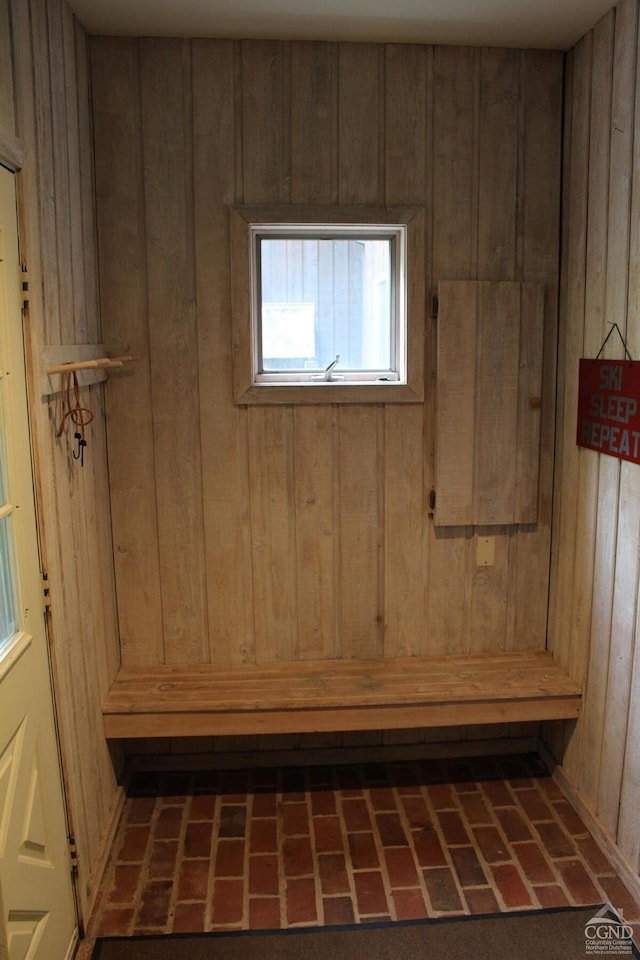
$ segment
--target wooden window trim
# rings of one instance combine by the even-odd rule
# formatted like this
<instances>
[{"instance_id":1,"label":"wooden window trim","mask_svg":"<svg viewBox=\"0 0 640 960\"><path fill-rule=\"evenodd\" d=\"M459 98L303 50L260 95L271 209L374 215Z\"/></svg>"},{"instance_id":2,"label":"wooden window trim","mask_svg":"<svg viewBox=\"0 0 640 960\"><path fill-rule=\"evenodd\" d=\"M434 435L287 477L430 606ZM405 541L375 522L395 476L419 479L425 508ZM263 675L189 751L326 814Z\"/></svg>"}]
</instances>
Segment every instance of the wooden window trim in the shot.
<instances>
[{"instance_id":1,"label":"wooden window trim","mask_svg":"<svg viewBox=\"0 0 640 960\"><path fill-rule=\"evenodd\" d=\"M405 403L424 402L424 320L425 316L424 241L424 210L418 207L324 206L280 205L261 207L236 206L231 209L232 330L233 338L233 388L235 403L256 405L275 404L361 403ZM332 383L313 385L254 384L253 379L253 341L251 271L251 227L255 224L275 224L279 223L374 224L405 224L407 229L406 296L407 324L406 329L407 383L357 384Z\"/></svg>"}]
</instances>

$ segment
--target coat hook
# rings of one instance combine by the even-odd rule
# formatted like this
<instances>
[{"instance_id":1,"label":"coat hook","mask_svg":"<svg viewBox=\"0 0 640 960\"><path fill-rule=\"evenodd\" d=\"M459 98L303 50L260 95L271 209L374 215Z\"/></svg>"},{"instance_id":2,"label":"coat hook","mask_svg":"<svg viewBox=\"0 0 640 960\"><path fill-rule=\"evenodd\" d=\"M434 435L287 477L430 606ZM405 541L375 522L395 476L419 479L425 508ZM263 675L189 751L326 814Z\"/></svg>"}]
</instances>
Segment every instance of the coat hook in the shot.
<instances>
[{"instance_id":1,"label":"coat hook","mask_svg":"<svg viewBox=\"0 0 640 960\"><path fill-rule=\"evenodd\" d=\"M86 447L87 443L80 432L74 432L74 438L76 442L76 449L72 451L73 458L76 460L80 460L80 465L84 467L84 448Z\"/></svg>"}]
</instances>

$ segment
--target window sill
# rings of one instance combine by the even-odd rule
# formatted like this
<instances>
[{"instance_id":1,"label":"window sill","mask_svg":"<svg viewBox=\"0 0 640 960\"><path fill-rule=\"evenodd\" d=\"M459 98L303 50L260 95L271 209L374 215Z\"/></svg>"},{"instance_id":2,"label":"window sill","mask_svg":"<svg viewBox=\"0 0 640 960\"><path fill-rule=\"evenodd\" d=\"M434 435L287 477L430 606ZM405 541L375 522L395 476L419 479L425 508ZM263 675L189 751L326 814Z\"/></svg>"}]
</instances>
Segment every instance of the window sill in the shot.
<instances>
[{"instance_id":1,"label":"window sill","mask_svg":"<svg viewBox=\"0 0 640 960\"><path fill-rule=\"evenodd\" d=\"M373 403L377 404L400 403L423 403L423 394L417 392L410 385L389 383L381 384L362 384L330 382L308 385L294 384L290 385L278 384L254 384L236 396L236 403L243 405L265 405L276 404L315 405L323 403L352 404Z\"/></svg>"}]
</instances>

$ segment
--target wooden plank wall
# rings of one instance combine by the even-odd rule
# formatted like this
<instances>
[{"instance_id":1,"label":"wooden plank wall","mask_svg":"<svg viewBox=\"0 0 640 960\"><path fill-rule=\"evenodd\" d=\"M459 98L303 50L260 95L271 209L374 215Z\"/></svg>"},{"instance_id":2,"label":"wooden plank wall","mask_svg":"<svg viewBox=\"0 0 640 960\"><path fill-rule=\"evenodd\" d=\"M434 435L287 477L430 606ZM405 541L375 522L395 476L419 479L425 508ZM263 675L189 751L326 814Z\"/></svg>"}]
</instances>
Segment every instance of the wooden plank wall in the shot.
<instances>
[{"instance_id":1,"label":"wooden plank wall","mask_svg":"<svg viewBox=\"0 0 640 960\"><path fill-rule=\"evenodd\" d=\"M123 663L191 662L236 663L338 657L386 657L545 647L549 567L559 235L562 56L556 52L335 43L95 38L91 42L101 302L105 338L120 342L140 358L134 374L108 385L108 435L116 582ZM424 405L281 406L244 408L233 405L230 310L229 204L287 203L423 204L426 212L427 289L441 279L524 280L546 284L546 317L539 522L536 526L434 529L428 517L428 496L434 477L435 325L426 309L426 401ZM479 531L496 535L496 566L477 570L474 537Z\"/></svg>"},{"instance_id":2,"label":"wooden plank wall","mask_svg":"<svg viewBox=\"0 0 640 960\"><path fill-rule=\"evenodd\" d=\"M564 265L559 372L559 410L554 532L555 545L549 641L555 654L577 677L586 676L586 694L581 722L564 730L548 731L548 745L563 764L563 775L635 876L640 871L640 653L638 592L640 572L640 467L575 446L579 356L595 357L613 322L621 328L633 359L640 357L640 108L637 0L623 0L573 49L568 62L563 258ZM611 337L604 356L622 358L622 345Z\"/></svg>"},{"instance_id":3,"label":"wooden plank wall","mask_svg":"<svg viewBox=\"0 0 640 960\"><path fill-rule=\"evenodd\" d=\"M57 402L48 403L40 396L39 359L42 346L100 342L87 43L85 34L63 0L0 0L1 43L8 48L0 63L0 120L24 148L25 164L17 174L22 252L29 269L29 307L25 323L42 562L49 575L51 604L49 630L68 808L79 855L79 890L82 913L86 919L118 807L120 795L112 756L102 733L101 702L117 666L118 649L110 523L103 388L95 385L83 394L83 402L95 411L95 420L87 430L85 465L81 470L70 454L74 434L56 440Z\"/></svg>"}]
</instances>

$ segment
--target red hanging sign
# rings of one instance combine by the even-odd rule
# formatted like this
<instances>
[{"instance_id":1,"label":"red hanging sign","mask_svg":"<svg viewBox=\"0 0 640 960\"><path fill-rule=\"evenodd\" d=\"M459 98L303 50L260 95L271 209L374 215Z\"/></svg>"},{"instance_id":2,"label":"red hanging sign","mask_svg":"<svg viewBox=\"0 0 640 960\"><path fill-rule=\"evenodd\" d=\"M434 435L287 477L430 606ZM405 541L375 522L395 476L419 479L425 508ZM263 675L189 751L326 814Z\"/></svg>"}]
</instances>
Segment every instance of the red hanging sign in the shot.
<instances>
[{"instance_id":1,"label":"red hanging sign","mask_svg":"<svg viewBox=\"0 0 640 960\"><path fill-rule=\"evenodd\" d=\"M628 461L640 463L640 361L623 361L580 359L579 364L579 388L577 434L577 445Z\"/></svg>"}]
</instances>

